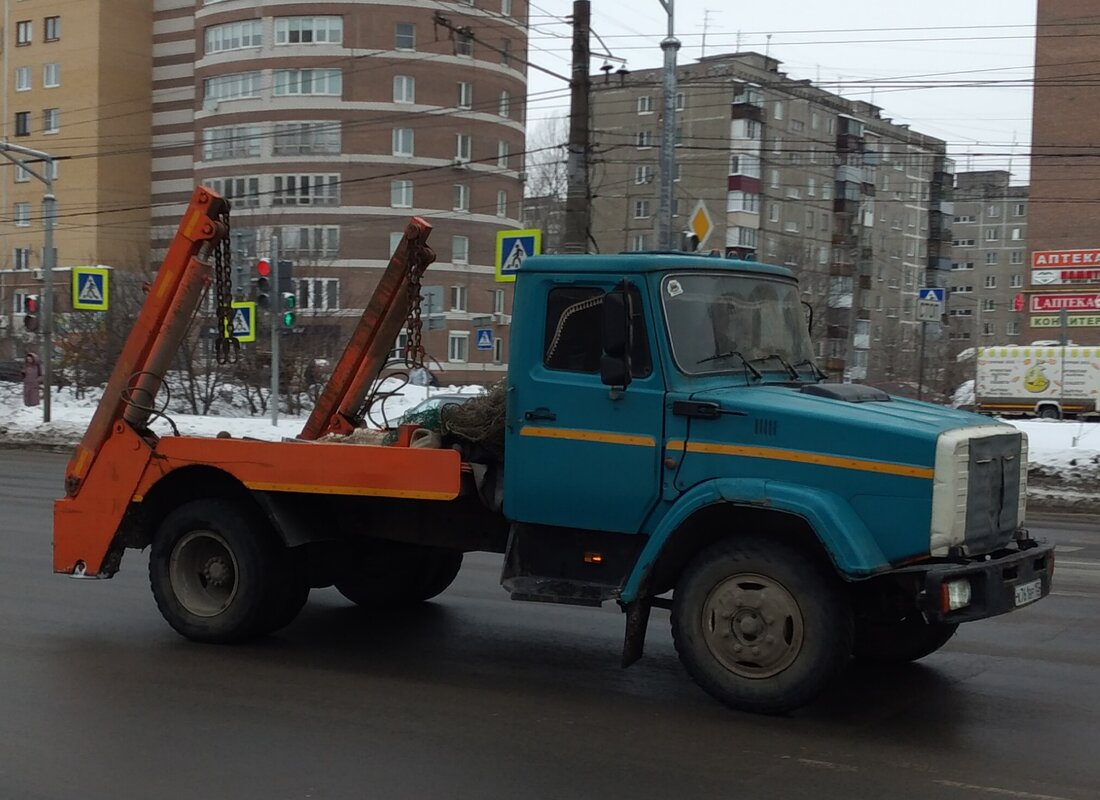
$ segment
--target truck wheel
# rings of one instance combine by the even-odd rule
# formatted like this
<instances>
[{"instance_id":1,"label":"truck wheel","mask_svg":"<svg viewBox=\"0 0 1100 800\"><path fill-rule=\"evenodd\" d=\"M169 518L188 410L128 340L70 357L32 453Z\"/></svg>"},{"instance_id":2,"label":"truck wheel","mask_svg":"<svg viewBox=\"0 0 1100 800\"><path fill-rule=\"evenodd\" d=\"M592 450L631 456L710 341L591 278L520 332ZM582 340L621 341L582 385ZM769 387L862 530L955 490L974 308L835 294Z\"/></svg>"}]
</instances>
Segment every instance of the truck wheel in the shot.
<instances>
[{"instance_id":1,"label":"truck wheel","mask_svg":"<svg viewBox=\"0 0 1100 800\"><path fill-rule=\"evenodd\" d=\"M716 698L736 709L776 715L809 703L845 666L851 654L853 632L852 611L836 579L800 550L774 541L733 539L719 542L696 556L680 577L673 596L672 631L679 658L696 682Z\"/></svg>"},{"instance_id":2,"label":"truck wheel","mask_svg":"<svg viewBox=\"0 0 1100 800\"><path fill-rule=\"evenodd\" d=\"M345 578L335 583L336 588L344 597L360 606L396 608L413 605L433 598L448 588L459 572L463 557L462 552L445 552L421 555L413 561L403 559L396 564L388 559L380 560L353 578Z\"/></svg>"},{"instance_id":3,"label":"truck wheel","mask_svg":"<svg viewBox=\"0 0 1100 800\"><path fill-rule=\"evenodd\" d=\"M1039 418L1056 420L1061 419L1061 415L1058 409L1052 406L1043 406L1038 413Z\"/></svg>"},{"instance_id":4,"label":"truck wheel","mask_svg":"<svg viewBox=\"0 0 1100 800\"><path fill-rule=\"evenodd\" d=\"M884 621L878 620L857 620L853 656L862 660L889 663L898 663L918 660L938 650L950 640L958 628L958 624L926 621L918 612L899 620Z\"/></svg>"},{"instance_id":5,"label":"truck wheel","mask_svg":"<svg viewBox=\"0 0 1100 800\"><path fill-rule=\"evenodd\" d=\"M274 623L287 615L291 605L281 579L284 555L271 534L234 504L223 500L205 499L190 502L176 509L166 517L153 539L150 561L150 583L159 610L169 624L184 637L197 641L216 643L235 643L268 633Z\"/></svg>"},{"instance_id":6,"label":"truck wheel","mask_svg":"<svg viewBox=\"0 0 1100 800\"><path fill-rule=\"evenodd\" d=\"M286 627L295 619L304 607L308 599L310 588L308 581L297 558L289 550L284 553L285 562L278 599L272 604L271 617L262 629L262 634L273 633Z\"/></svg>"}]
</instances>

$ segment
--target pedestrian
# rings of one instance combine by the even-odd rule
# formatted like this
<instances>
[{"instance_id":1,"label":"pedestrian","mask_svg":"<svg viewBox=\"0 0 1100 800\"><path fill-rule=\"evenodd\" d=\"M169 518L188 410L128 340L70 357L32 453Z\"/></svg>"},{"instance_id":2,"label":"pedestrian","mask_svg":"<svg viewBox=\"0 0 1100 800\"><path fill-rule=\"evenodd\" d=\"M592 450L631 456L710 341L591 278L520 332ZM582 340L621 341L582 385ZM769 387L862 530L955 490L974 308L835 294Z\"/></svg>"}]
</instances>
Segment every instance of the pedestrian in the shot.
<instances>
[{"instance_id":1,"label":"pedestrian","mask_svg":"<svg viewBox=\"0 0 1100 800\"><path fill-rule=\"evenodd\" d=\"M36 354L28 351L25 355L23 371L23 397L25 406L36 406L40 404L42 374L42 366Z\"/></svg>"}]
</instances>

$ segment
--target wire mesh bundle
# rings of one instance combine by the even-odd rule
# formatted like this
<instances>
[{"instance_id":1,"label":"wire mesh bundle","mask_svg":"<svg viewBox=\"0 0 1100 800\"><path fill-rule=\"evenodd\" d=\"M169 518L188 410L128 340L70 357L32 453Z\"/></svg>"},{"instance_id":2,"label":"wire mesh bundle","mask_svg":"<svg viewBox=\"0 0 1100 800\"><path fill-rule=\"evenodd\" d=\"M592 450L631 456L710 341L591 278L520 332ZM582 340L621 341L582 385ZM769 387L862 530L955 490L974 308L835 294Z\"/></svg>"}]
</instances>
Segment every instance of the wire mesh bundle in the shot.
<instances>
[{"instance_id":1,"label":"wire mesh bundle","mask_svg":"<svg viewBox=\"0 0 1100 800\"><path fill-rule=\"evenodd\" d=\"M506 380L502 380L491 386L486 394L469 400L462 404L445 404L439 412L444 436L451 436L482 447L498 459L503 457L504 451Z\"/></svg>"}]
</instances>

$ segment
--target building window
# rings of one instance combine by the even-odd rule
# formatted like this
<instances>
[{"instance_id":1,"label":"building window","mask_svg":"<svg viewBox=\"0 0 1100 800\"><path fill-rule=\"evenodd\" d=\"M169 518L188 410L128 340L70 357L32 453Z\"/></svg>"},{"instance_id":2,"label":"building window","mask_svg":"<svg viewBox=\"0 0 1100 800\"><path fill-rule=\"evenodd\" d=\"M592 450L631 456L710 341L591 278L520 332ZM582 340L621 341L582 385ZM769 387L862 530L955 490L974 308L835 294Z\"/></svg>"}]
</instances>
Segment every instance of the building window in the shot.
<instances>
[{"instance_id":1,"label":"building window","mask_svg":"<svg viewBox=\"0 0 1100 800\"><path fill-rule=\"evenodd\" d=\"M340 176L335 174L320 175L314 174L303 174L299 175L274 175L273 206L331 206L338 205Z\"/></svg>"},{"instance_id":2,"label":"building window","mask_svg":"<svg viewBox=\"0 0 1100 800\"><path fill-rule=\"evenodd\" d=\"M510 16L512 13L512 0L501 0L501 13L506 16Z\"/></svg>"},{"instance_id":3,"label":"building window","mask_svg":"<svg viewBox=\"0 0 1100 800\"><path fill-rule=\"evenodd\" d=\"M260 155L260 129L255 126L225 126L203 130L203 160L215 160L235 158L255 157Z\"/></svg>"},{"instance_id":4,"label":"building window","mask_svg":"<svg viewBox=\"0 0 1100 800\"><path fill-rule=\"evenodd\" d=\"M291 70L275 70L274 75L274 96L340 96L342 92L342 72L338 69L293 69Z\"/></svg>"},{"instance_id":5,"label":"building window","mask_svg":"<svg viewBox=\"0 0 1100 800\"><path fill-rule=\"evenodd\" d=\"M504 141L498 141L498 145L497 164L498 168L508 168L509 164L509 144Z\"/></svg>"},{"instance_id":6,"label":"building window","mask_svg":"<svg viewBox=\"0 0 1100 800\"><path fill-rule=\"evenodd\" d=\"M983 299L981 309L984 312L991 312L996 310L996 302L992 299Z\"/></svg>"},{"instance_id":7,"label":"building window","mask_svg":"<svg viewBox=\"0 0 1100 800\"><path fill-rule=\"evenodd\" d=\"M780 172L774 169L770 171L770 188L780 188Z\"/></svg>"},{"instance_id":8,"label":"building window","mask_svg":"<svg viewBox=\"0 0 1100 800\"><path fill-rule=\"evenodd\" d=\"M16 112L15 117L15 136L28 136L30 133L30 112Z\"/></svg>"},{"instance_id":9,"label":"building window","mask_svg":"<svg viewBox=\"0 0 1100 800\"><path fill-rule=\"evenodd\" d=\"M985 241L991 242L999 240L1000 233L999 232L999 228L994 227L992 228L988 228L985 233Z\"/></svg>"},{"instance_id":10,"label":"building window","mask_svg":"<svg viewBox=\"0 0 1100 800\"><path fill-rule=\"evenodd\" d=\"M732 212L743 211L753 213L758 213L760 196L758 194L740 191L728 192L727 199L727 211ZM807 212L811 214L814 212Z\"/></svg>"},{"instance_id":11,"label":"building window","mask_svg":"<svg viewBox=\"0 0 1100 800\"><path fill-rule=\"evenodd\" d=\"M493 314L503 314L505 311L505 291L502 289L495 289L493 293Z\"/></svg>"},{"instance_id":12,"label":"building window","mask_svg":"<svg viewBox=\"0 0 1100 800\"><path fill-rule=\"evenodd\" d=\"M413 204L413 185L411 180L396 180L391 183L391 207L402 208L411 208Z\"/></svg>"},{"instance_id":13,"label":"building window","mask_svg":"<svg viewBox=\"0 0 1100 800\"><path fill-rule=\"evenodd\" d=\"M43 109L42 119L43 121L43 133L57 133L59 130L59 109L55 108Z\"/></svg>"},{"instance_id":14,"label":"building window","mask_svg":"<svg viewBox=\"0 0 1100 800\"><path fill-rule=\"evenodd\" d=\"M395 27L395 40L394 47L398 50L414 50L416 44L415 29L415 25L411 23L397 23Z\"/></svg>"},{"instance_id":15,"label":"building window","mask_svg":"<svg viewBox=\"0 0 1100 800\"><path fill-rule=\"evenodd\" d=\"M455 159L459 161L466 162L470 161L472 149L472 140L470 134L456 134L456 142Z\"/></svg>"},{"instance_id":16,"label":"building window","mask_svg":"<svg viewBox=\"0 0 1100 800\"><path fill-rule=\"evenodd\" d=\"M30 173L20 164L15 164L15 183L22 183L29 182L30 178Z\"/></svg>"},{"instance_id":17,"label":"building window","mask_svg":"<svg viewBox=\"0 0 1100 800\"><path fill-rule=\"evenodd\" d=\"M495 336L493 340L493 362L499 364L503 362L503 339L499 336Z\"/></svg>"},{"instance_id":18,"label":"building window","mask_svg":"<svg viewBox=\"0 0 1100 800\"><path fill-rule=\"evenodd\" d=\"M234 207L241 207L254 208L259 206L259 176L250 176L215 179L211 179L207 182L211 188L226 199L231 201Z\"/></svg>"},{"instance_id":19,"label":"building window","mask_svg":"<svg viewBox=\"0 0 1100 800\"><path fill-rule=\"evenodd\" d=\"M30 203L24 202L17 202L14 207L14 224L18 227L28 227L30 224Z\"/></svg>"},{"instance_id":20,"label":"building window","mask_svg":"<svg viewBox=\"0 0 1100 800\"><path fill-rule=\"evenodd\" d=\"M773 109L773 118L776 120L782 120L784 117L784 104L782 100L778 100L774 102Z\"/></svg>"},{"instance_id":21,"label":"building window","mask_svg":"<svg viewBox=\"0 0 1100 800\"><path fill-rule=\"evenodd\" d=\"M638 252L642 252L649 249L649 238L647 234L634 234L631 240L631 251Z\"/></svg>"},{"instance_id":22,"label":"building window","mask_svg":"<svg viewBox=\"0 0 1100 800\"><path fill-rule=\"evenodd\" d=\"M341 123L337 121L327 122L303 122L281 123L275 125L273 150L275 155L293 155L338 154L341 149Z\"/></svg>"},{"instance_id":23,"label":"building window","mask_svg":"<svg viewBox=\"0 0 1100 800\"><path fill-rule=\"evenodd\" d=\"M1023 288L1023 276L1020 274L1013 274L1010 279L1010 288Z\"/></svg>"},{"instance_id":24,"label":"building window","mask_svg":"<svg viewBox=\"0 0 1100 800\"><path fill-rule=\"evenodd\" d=\"M415 79L413 76L399 75L395 75L393 82L393 101L396 103L403 103L410 104L415 102Z\"/></svg>"},{"instance_id":25,"label":"building window","mask_svg":"<svg viewBox=\"0 0 1100 800\"><path fill-rule=\"evenodd\" d=\"M460 285L455 285L451 287L451 301L450 310L456 312L465 312L467 309L467 287Z\"/></svg>"},{"instance_id":26,"label":"building window","mask_svg":"<svg viewBox=\"0 0 1100 800\"><path fill-rule=\"evenodd\" d=\"M1025 216L1026 212L1026 204L1022 203L1014 204L1014 216L1020 217Z\"/></svg>"},{"instance_id":27,"label":"building window","mask_svg":"<svg viewBox=\"0 0 1100 800\"><path fill-rule=\"evenodd\" d=\"M30 253L31 251L29 247L17 247L13 249L13 259L14 269L19 270L26 270L30 268ZM22 304L20 302L18 310L22 311Z\"/></svg>"},{"instance_id":28,"label":"building window","mask_svg":"<svg viewBox=\"0 0 1100 800\"><path fill-rule=\"evenodd\" d=\"M325 278L304 278L293 281L297 299L297 306L299 310L319 311L334 311L340 309L339 296L339 279Z\"/></svg>"},{"instance_id":29,"label":"building window","mask_svg":"<svg viewBox=\"0 0 1100 800\"><path fill-rule=\"evenodd\" d=\"M59 41L61 33L61 20L60 16L49 16L44 18L44 41L48 42Z\"/></svg>"},{"instance_id":30,"label":"building window","mask_svg":"<svg viewBox=\"0 0 1100 800\"><path fill-rule=\"evenodd\" d=\"M987 210L987 216L992 217L999 217L1001 214L1001 207L998 205L990 205Z\"/></svg>"},{"instance_id":31,"label":"building window","mask_svg":"<svg viewBox=\"0 0 1100 800\"><path fill-rule=\"evenodd\" d=\"M510 93L506 90L502 90L500 94L499 101L498 112L499 116L507 118L510 114Z\"/></svg>"},{"instance_id":32,"label":"building window","mask_svg":"<svg viewBox=\"0 0 1100 800\"><path fill-rule=\"evenodd\" d=\"M469 332L450 332L448 335L448 361L452 363L466 363L468 359L468 354Z\"/></svg>"},{"instance_id":33,"label":"building window","mask_svg":"<svg viewBox=\"0 0 1100 800\"><path fill-rule=\"evenodd\" d=\"M411 157L414 153L414 130L407 128L399 128L393 130L392 145L393 143L393 156Z\"/></svg>"},{"instance_id":34,"label":"building window","mask_svg":"<svg viewBox=\"0 0 1100 800\"><path fill-rule=\"evenodd\" d=\"M342 44L342 20L341 16L319 16L317 17L276 17L275 22L275 45L312 44Z\"/></svg>"},{"instance_id":35,"label":"building window","mask_svg":"<svg viewBox=\"0 0 1100 800\"><path fill-rule=\"evenodd\" d=\"M261 74L259 71L237 73L204 79L204 99L213 101L232 100L247 98L259 98L261 89Z\"/></svg>"},{"instance_id":36,"label":"building window","mask_svg":"<svg viewBox=\"0 0 1100 800\"><path fill-rule=\"evenodd\" d=\"M1018 241L1022 239L1022 228L1018 227L1012 227L1010 233L1010 240Z\"/></svg>"},{"instance_id":37,"label":"building window","mask_svg":"<svg viewBox=\"0 0 1100 800\"><path fill-rule=\"evenodd\" d=\"M645 95L637 98L637 114L651 114L653 111L653 98L649 95Z\"/></svg>"},{"instance_id":38,"label":"building window","mask_svg":"<svg viewBox=\"0 0 1100 800\"><path fill-rule=\"evenodd\" d=\"M500 54L501 58L500 63L505 66L510 66L511 62L511 40L505 39L501 41Z\"/></svg>"},{"instance_id":39,"label":"building window","mask_svg":"<svg viewBox=\"0 0 1100 800\"><path fill-rule=\"evenodd\" d=\"M31 67L24 66L22 67L17 67L15 71L15 87L16 91L29 91L32 87L32 72Z\"/></svg>"},{"instance_id":40,"label":"building window","mask_svg":"<svg viewBox=\"0 0 1100 800\"><path fill-rule=\"evenodd\" d=\"M280 246L284 252L301 256L335 256L339 250L339 238L340 230L338 226L285 226L280 229Z\"/></svg>"},{"instance_id":41,"label":"building window","mask_svg":"<svg viewBox=\"0 0 1100 800\"><path fill-rule=\"evenodd\" d=\"M467 82L458 82L457 86L458 96L457 107L461 109L472 109L472 100L473 88L471 83Z\"/></svg>"},{"instance_id":42,"label":"building window","mask_svg":"<svg viewBox=\"0 0 1100 800\"><path fill-rule=\"evenodd\" d=\"M974 239L958 239L953 241L952 246L955 247L972 247L976 244Z\"/></svg>"},{"instance_id":43,"label":"building window","mask_svg":"<svg viewBox=\"0 0 1100 800\"><path fill-rule=\"evenodd\" d=\"M752 155L743 154L732 156L730 160L730 175L743 175L747 177L760 178L761 174L761 162L759 157Z\"/></svg>"},{"instance_id":44,"label":"building window","mask_svg":"<svg viewBox=\"0 0 1100 800\"><path fill-rule=\"evenodd\" d=\"M651 183L653 179L653 173L651 165L640 165L635 168L635 176L634 183L637 185L641 185Z\"/></svg>"},{"instance_id":45,"label":"building window","mask_svg":"<svg viewBox=\"0 0 1100 800\"><path fill-rule=\"evenodd\" d=\"M470 190L468 185L464 184L453 184L453 210L468 212L470 207Z\"/></svg>"},{"instance_id":46,"label":"building window","mask_svg":"<svg viewBox=\"0 0 1100 800\"><path fill-rule=\"evenodd\" d=\"M206 28L204 34L205 51L207 55L223 52L251 48L259 48L262 44L262 20L257 19L211 26Z\"/></svg>"},{"instance_id":47,"label":"building window","mask_svg":"<svg viewBox=\"0 0 1100 800\"><path fill-rule=\"evenodd\" d=\"M1024 250L1014 250L1010 252L1010 264L1024 264Z\"/></svg>"},{"instance_id":48,"label":"building window","mask_svg":"<svg viewBox=\"0 0 1100 800\"><path fill-rule=\"evenodd\" d=\"M997 282L996 276L992 275L987 275L989 276L985 276L984 282L985 288L996 288Z\"/></svg>"},{"instance_id":49,"label":"building window","mask_svg":"<svg viewBox=\"0 0 1100 800\"><path fill-rule=\"evenodd\" d=\"M497 192L497 196L496 217L507 217L508 205L507 191L502 190Z\"/></svg>"},{"instance_id":50,"label":"building window","mask_svg":"<svg viewBox=\"0 0 1100 800\"><path fill-rule=\"evenodd\" d=\"M469 237L457 235L452 237L452 264L468 264L469 258Z\"/></svg>"},{"instance_id":51,"label":"building window","mask_svg":"<svg viewBox=\"0 0 1100 800\"><path fill-rule=\"evenodd\" d=\"M26 20L24 21L17 21L16 26L17 35L16 46L25 46L31 44L33 36L33 32L32 21Z\"/></svg>"},{"instance_id":52,"label":"building window","mask_svg":"<svg viewBox=\"0 0 1100 800\"><path fill-rule=\"evenodd\" d=\"M986 265L994 265L998 263L998 253L995 251L990 251L985 253L985 261Z\"/></svg>"},{"instance_id":53,"label":"building window","mask_svg":"<svg viewBox=\"0 0 1100 800\"><path fill-rule=\"evenodd\" d=\"M675 108L677 111L681 111L685 109L686 103L686 98L685 93L681 92L677 92L675 99Z\"/></svg>"},{"instance_id":54,"label":"building window","mask_svg":"<svg viewBox=\"0 0 1100 800\"><path fill-rule=\"evenodd\" d=\"M640 200L635 200L634 203L633 215L635 219L644 219L650 217L650 202L647 198Z\"/></svg>"},{"instance_id":55,"label":"building window","mask_svg":"<svg viewBox=\"0 0 1100 800\"><path fill-rule=\"evenodd\" d=\"M648 130L644 130L642 131L638 131L636 135L636 146L639 148L647 148L652 146L652 132Z\"/></svg>"},{"instance_id":56,"label":"building window","mask_svg":"<svg viewBox=\"0 0 1100 800\"><path fill-rule=\"evenodd\" d=\"M43 88L56 88L60 86L60 68L58 63L46 63L43 68Z\"/></svg>"},{"instance_id":57,"label":"building window","mask_svg":"<svg viewBox=\"0 0 1100 800\"><path fill-rule=\"evenodd\" d=\"M473 54L473 38L471 34L459 34L454 41L454 45L455 55L461 57L472 58Z\"/></svg>"},{"instance_id":58,"label":"building window","mask_svg":"<svg viewBox=\"0 0 1100 800\"><path fill-rule=\"evenodd\" d=\"M1018 336L1020 333L1020 325L1019 321L1011 321L1006 324L1006 334L1009 336Z\"/></svg>"}]
</instances>

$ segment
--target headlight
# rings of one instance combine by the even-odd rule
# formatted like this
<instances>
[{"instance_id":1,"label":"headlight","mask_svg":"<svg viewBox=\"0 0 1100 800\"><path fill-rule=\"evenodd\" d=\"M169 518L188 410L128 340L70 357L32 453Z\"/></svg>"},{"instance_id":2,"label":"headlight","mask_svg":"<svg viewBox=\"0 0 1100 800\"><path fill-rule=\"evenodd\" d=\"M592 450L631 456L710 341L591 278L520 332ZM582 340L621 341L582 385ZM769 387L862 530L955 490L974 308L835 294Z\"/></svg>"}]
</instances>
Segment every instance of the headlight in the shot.
<instances>
[{"instance_id":1,"label":"headlight","mask_svg":"<svg viewBox=\"0 0 1100 800\"><path fill-rule=\"evenodd\" d=\"M971 586L968 579L960 579L947 582L942 585L942 609L944 613L954 611L969 605L971 598Z\"/></svg>"}]
</instances>

